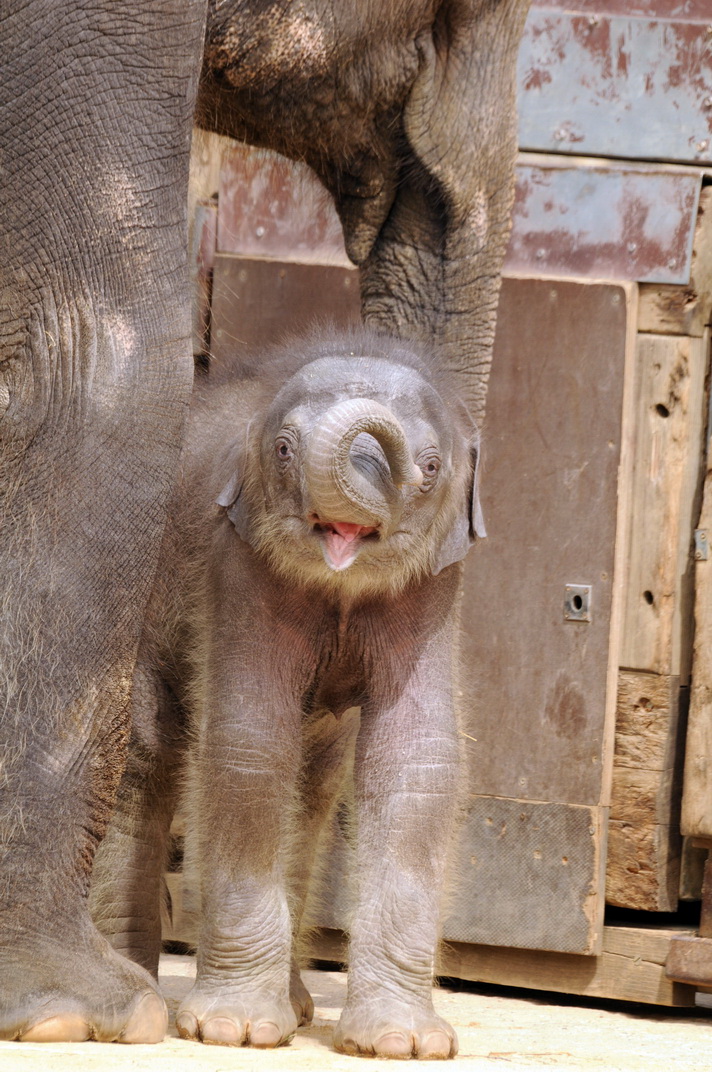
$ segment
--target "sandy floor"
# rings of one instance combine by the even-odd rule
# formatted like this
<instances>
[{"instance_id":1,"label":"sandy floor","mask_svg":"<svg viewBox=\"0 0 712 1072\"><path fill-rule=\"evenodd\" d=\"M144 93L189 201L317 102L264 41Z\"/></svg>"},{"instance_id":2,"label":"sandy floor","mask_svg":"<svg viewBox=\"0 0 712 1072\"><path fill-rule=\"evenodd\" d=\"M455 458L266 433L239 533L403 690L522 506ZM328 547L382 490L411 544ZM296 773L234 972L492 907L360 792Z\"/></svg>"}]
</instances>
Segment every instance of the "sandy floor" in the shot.
<instances>
[{"instance_id":1,"label":"sandy floor","mask_svg":"<svg viewBox=\"0 0 712 1072\"><path fill-rule=\"evenodd\" d=\"M712 1014L707 1010L673 1010L599 1002L484 986L465 994L440 989L435 998L437 1010L457 1027L461 1052L454 1065L476 1072L526 1072L542 1069L582 1072L712 1072ZM170 1037L158 1046L128 1046L97 1044L34 1044L0 1043L0 1069L4 1072L114 1072L269 1072L274 1069L334 1072L372 1072L387 1067L393 1070L393 1062L355 1058L336 1054L331 1048L331 1034L345 996L346 976L340 972L305 972L305 979L315 1001L316 1013L312 1026L300 1030L289 1047L271 1051L209 1047L179 1040L171 1023ZM189 987L195 966L192 958L166 955L162 960L161 982L173 1019L177 1005ZM417 1067L444 1068L441 1062L422 1062Z\"/></svg>"}]
</instances>

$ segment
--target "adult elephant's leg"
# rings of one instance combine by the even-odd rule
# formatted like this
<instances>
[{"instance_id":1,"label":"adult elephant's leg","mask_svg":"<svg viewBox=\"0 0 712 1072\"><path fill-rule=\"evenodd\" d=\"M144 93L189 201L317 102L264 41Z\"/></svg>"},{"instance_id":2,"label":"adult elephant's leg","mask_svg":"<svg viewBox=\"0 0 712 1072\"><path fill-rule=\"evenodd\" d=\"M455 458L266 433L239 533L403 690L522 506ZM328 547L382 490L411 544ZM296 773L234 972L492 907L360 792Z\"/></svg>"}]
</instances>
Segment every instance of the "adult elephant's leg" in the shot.
<instances>
[{"instance_id":1,"label":"adult elephant's leg","mask_svg":"<svg viewBox=\"0 0 712 1072\"><path fill-rule=\"evenodd\" d=\"M483 417L491 359L500 276L509 231L516 147L516 57L530 0L412 0L410 4L373 3L368 0L312 0L286 5L277 18L271 6L251 0L210 0L205 59L197 113L200 124L309 163L335 198L349 255L360 267L365 321L395 335L440 339L463 383L462 395L477 420Z\"/></svg>"},{"instance_id":2,"label":"adult elephant's leg","mask_svg":"<svg viewBox=\"0 0 712 1072\"><path fill-rule=\"evenodd\" d=\"M8 0L3 7L3 76L0 80L0 142L3 148L0 355L0 570L4 611L0 619L0 756L0 1037L33 1040L114 1039L154 1042L164 1034L165 1008L148 973L116 954L90 921L87 898L93 855L106 826L123 766L128 733L126 704L142 617L155 568L191 376L184 234L187 163L195 78L203 32L202 3L54 3L49 0Z\"/></svg>"},{"instance_id":3,"label":"adult elephant's leg","mask_svg":"<svg viewBox=\"0 0 712 1072\"><path fill-rule=\"evenodd\" d=\"M419 71L403 111L404 155L396 198L361 270L362 303L366 322L405 337L439 338L450 361L463 379L463 397L476 421L483 422L491 361L501 272L509 234L514 190L514 166L517 147L516 96L516 58L530 0L444 0L431 29L418 37Z\"/></svg>"}]
</instances>

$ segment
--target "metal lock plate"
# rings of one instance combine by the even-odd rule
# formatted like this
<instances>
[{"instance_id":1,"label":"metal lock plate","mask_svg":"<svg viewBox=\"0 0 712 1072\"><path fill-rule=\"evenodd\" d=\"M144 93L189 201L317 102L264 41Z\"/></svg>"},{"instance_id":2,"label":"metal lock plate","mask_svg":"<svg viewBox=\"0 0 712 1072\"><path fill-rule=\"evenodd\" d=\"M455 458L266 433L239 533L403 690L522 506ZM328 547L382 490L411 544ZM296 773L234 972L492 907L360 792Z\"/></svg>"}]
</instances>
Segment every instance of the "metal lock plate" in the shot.
<instances>
[{"instance_id":1,"label":"metal lock plate","mask_svg":"<svg viewBox=\"0 0 712 1072\"><path fill-rule=\"evenodd\" d=\"M567 584L565 588L564 607L564 619L568 621L591 622L591 609L592 585L577 585Z\"/></svg>"}]
</instances>

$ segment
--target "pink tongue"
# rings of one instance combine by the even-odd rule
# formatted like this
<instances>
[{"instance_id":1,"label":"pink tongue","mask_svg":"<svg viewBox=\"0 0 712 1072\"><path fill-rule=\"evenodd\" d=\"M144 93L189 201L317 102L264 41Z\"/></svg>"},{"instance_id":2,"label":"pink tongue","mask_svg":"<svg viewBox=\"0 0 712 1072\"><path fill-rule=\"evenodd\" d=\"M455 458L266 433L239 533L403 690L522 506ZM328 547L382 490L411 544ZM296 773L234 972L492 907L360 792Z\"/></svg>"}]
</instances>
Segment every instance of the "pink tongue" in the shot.
<instances>
[{"instance_id":1,"label":"pink tongue","mask_svg":"<svg viewBox=\"0 0 712 1072\"><path fill-rule=\"evenodd\" d=\"M333 528L345 541L350 542L359 536L362 531L369 532L374 530L353 523L331 522Z\"/></svg>"}]
</instances>

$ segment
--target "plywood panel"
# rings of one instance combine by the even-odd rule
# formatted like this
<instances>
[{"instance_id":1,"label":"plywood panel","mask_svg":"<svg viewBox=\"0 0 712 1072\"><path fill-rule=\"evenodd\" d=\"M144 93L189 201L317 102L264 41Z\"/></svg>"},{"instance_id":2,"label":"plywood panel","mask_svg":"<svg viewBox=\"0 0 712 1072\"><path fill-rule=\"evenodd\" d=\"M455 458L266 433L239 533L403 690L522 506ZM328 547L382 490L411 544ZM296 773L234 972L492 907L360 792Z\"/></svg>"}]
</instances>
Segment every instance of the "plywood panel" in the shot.
<instances>
[{"instance_id":1,"label":"plywood panel","mask_svg":"<svg viewBox=\"0 0 712 1072\"><path fill-rule=\"evenodd\" d=\"M476 741L465 741L471 760L474 791L482 795L596 806L602 802L604 737L612 734L613 707L607 689L618 501L618 470L621 457L623 393L630 325L629 292L622 286L505 279L503 287L484 437L482 497L488 536L467 559L463 611L466 730ZM564 597L567 584L592 586L591 622L564 620Z\"/></svg>"},{"instance_id":2,"label":"plywood panel","mask_svg":"<svg viewBox=\"0 0 712 1072\"><path fill-rule=\"evenodd\" d=\"M318 320L342 325L359 319L360 301L356 269L254 259L218 254L214 261L210 377L218 382L227 375L233 361L276 341L288 332L304 330Z\"/></svg>"}]
</instances>

